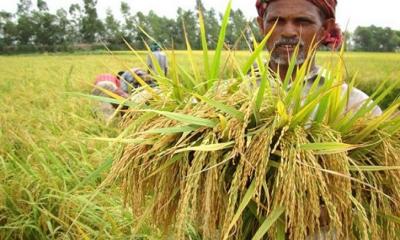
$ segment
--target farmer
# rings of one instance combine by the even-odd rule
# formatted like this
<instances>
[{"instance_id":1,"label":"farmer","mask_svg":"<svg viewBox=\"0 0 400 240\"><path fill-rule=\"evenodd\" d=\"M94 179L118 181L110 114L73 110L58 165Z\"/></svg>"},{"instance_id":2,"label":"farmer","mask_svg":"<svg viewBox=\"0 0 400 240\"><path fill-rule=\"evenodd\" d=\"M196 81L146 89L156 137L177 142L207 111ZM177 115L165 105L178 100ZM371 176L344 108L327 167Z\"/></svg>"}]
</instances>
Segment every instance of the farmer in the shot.
<instances>
[{"instance_id":1,"label":"farmer","mask_svg":"<svg viewBox=\"0 0 400 240\"><path fill-rule=\"evenodd\" d=\"M141 84L139 83L138 78L140 78L145 82L151 87L156 87L157 85L150 77L145 71L139 68L132 68L131 70L125 71L120 71L116 76L112 74L101 74L95 77L95 86L91 93L96 96L111 97L115 97L111 94L115 94L120 97L125 98L130 97L132 90L140 88ZM103 115L105 119L109 119L113 115L115 111L119 106L119 104L103 102L101 102L98 107L97 110ZM137 94L133 100L138 101L147 101L146 95L145 93ZM123 106L122 105L121 110L125 110L129 107ZM123 112L120 113L123 115Z\"/></svg>"},{"instance_id":2,"label":"farmer","mask_svg":"<svg viewBox=\"0 0 400 240\"><path fill-rule=\"evenodd\" d=\"M256 0L256 7L258 14L257 21L262 34L265 35L271 30L276 22L276 26L267 42L266 47L270 54L270 61L268 67L282 79L284 79L288 70L291 57L294 53L296 46L300 46L296 61L296 65L301 66L305 61L310 49L316 49L312 44L323 45L333 48L335 48L341 44L342 38L341 32L335 20L336 0ZM338 239L335 235L334 229L329 229L329 215L322 203L320 218L321 232L307 238L308 239ZM358 89L353 88L350 93L346 111L354 111L361 107L364 102L368 99L367 95ZM315 59L311 59L311 68L309 76L305 79L310 88L320 71L320 69L315 63ZM377 107L372 111L372 115L379 115L383 112ZM347 84L343 84L341 89L345 90L348 88Z\"/></svg>"},{"instance_id":3,"label":"farmer","mask_svg":"<svg viewBox=\"0 0 400 240\"><path fill-rule=\"evenodd\" d=\"M125 72L121 71L120 71L116 76L112 74L107 74L109 73L97 75L95 79L95 87L92 92L93 95L102 96L108 96L107 91L111 92L120 96L121 97L127 98L128 96L127 92L124 92L121 87L121 85L120 76Z\"/></svg>"},{"instance_id":4,"label":"farmer","mask_svg":"<svg viewBox=\"0 0 400 240\"><path fill-rule=\"evenodd\" d=\"M151 87L155 87L156 85L155 81L143 70L136 67L124 72L123 73L120 77L121 83L121 87L124 92L129 93L134 89L140 88L142 86L140 83L139 78L145 82Z\"/></svg>"},{"instance_id":5,"label":"farmer","mask_svg":"<svg viewBox=\"0 0 400 240\"><path fill-rule=\"evenodd\" d=\"M304 62L310 49L316 49L323 44L334 49L340 45L342 41L341 31L335 20L335 11L338 0L256 0L256 7L258 14L257 21L262 34L266 35L272 28L276 22L275 28L267 42L266 46L270 54L269 68L279 76L284 79L288 70L290 60L296 46L299 45L299 50L296 61L297 66L301 66ZM356 88L352 88L346 108L346 111L354 111L360 108L364 102L368 99L368 95ZM310 87L322 69L315 65L314 57L311 61L311 69L307 83ZM381 108L377 107L372 110L372 116L377 116L382 113ZM349 87L346 83L342 85L343 93ZM313 44L317 44L317 48L313 48ZM293 74L296 74L294 70Z\"/></svg>"},{"instance_id":6,"label":"farmer","mask_svg":"<svg viewBox=\"0 0 400 240\"><path fill-rule=\"evenodd\" d=\"M116 76L112 74L101 74L96 76L93 91L92 89L92 94L96 96L107 97L113 97L112 94L115 94L120 97L125 98L129 97L128 93L122 90L121 85L120 76L125 72L121 71ZM94 111L106 120L109 120L114 114L115 110L120 105L115 103L99 102Z\"/></svg>"},{"instance_id":7,"label":"farmer","mask_svg":"<svg viewBox=\"0 0 400 240\"><path fill-rule=\"evenodd\" d=\"M168 73L168 65L167 58L165 53L161 51L161 47L156 43L153 43L150 47L151 51L152 51L147 57L148 74L149 73L151 72L158 73L157 68L154 63L153 60L157 60L158 64L159 65L161 70L165 77Z\"/></svg>"}]
</instances>

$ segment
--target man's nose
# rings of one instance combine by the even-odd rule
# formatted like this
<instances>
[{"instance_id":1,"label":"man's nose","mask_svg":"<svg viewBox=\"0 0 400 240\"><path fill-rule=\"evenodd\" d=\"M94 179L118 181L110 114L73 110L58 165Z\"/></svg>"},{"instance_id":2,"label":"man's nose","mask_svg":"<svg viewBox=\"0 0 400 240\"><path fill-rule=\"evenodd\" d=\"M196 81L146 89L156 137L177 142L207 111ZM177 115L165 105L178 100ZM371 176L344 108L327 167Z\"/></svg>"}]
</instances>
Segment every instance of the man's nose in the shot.
<instances>
[{"instance_id":1,"label":"man's nose","mask_svg":"<svg viewBox=\"0 0 400 240\"><path fill-rule=\"evenodd\" d=\"M283 29L282 34L283 37L290 38L298 37L300 32L300 31L299 27L292 23L288 22L289 23L286 23Z\"/></svg>"}]
</instances>

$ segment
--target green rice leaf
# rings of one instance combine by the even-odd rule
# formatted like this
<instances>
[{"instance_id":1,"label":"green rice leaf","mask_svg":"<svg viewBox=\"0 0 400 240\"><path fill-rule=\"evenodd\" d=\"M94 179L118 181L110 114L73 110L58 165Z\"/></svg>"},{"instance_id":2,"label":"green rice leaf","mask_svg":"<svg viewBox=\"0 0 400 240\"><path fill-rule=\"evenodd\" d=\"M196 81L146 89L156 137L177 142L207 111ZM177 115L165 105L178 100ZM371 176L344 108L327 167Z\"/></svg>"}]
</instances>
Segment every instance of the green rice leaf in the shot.
<instances>
[{"instance_id":1,"label":"green rice leaf","mask_svg":"<svg viewBox=\"0 0 400 240\"><path fill-rule=\"evenodd\" d=\"M234 226L240 217L247 206L248 206L256 191L256 183L255 179L254 179L247 190L236 212L232 219L230 224L223 238L225 240L229 238L229 233L230 231Z\"/></svg>"},{"instance_id":2,"label":"green rice leaf","mask_svg":"<svg viewBox=\"0 0 400 240\"><path fill-rule=\"evenodd\" d=\"M129 106L129 104L127 101L119 100L118 100L114 98L100 96L90 95L92 94L87 94L76 92L66 92L67 95L69 95L83 97L99 101L108 103L119 104L117 105L122 104L126 106Z\"/></svg>"},{"instance_id":3,"label":"green rice leaf","mask_svg":"<svg viewBox=\"0 0 400 240\"><path fill-rule=\"evenodd\" d=\"M283 91L288 91L287 95L284 102L285 102L287 106L293 106L293 111L294 113L298 112L300 108L303 104L303 96L305 89L306 83L305 79L307 79L307 68L308 64L304 64L299 68L297 67L295 79L286 83L283 83ZM290 74L290 78L288 79L292 79L292 74Z\"/></svg>"},{"instance_id":4,"label":"green rice leaf","mask_svg":"<svg viewBox=\"0 0 400 240\"><path fill-rule=\"evenodd\" d=\"M251 68L256 60L261 54L264 50L265 45L272 34L274 30L277 23L277 20L271 30L267 33L263 39L254 51L250 56L246 62L243 66L242 70L243 74L247 74L248 72Z\"/></svg>"},{"instance_id":5,"label":"green rice leaf","mask_svg":"<svg viewBox=\"0 0 400 240\"><path fill-rule=\"evenodd\" d=\"M295 50L291 58L287 72L284 79L283 84L284 89L287 89L290 81L292 79L292 75L295 68L297 66L296 63L299 50L299 43L295 48Z\"/></svg>"},{"instance_id":6,"label":"green rice leaf","mask_svg":"<svg viewBox=\"0 0 400 240\"><path fill-rule=\"evenodd\" d=\"M208 80L209 78L210 80L210 70L208 52L207 40L203 14L199 8L199 13L198 11L199 16L200 32L201 36L201 40L203 52L204 70ZM212 86L207 86L210 87Z\"/></svg>"},{"instance_id":7,"label":"green rice leaf","mask_svg":"<svg viewBox=\"0 0 400 240\"><path fill-rule=\"evenodd\" d=\"M257 214L257 207L258 207L256 202L253 200L248 204L247 208L254 217L257 218L258 222L261 223L265 220L265 217L261 216Z\"/></svg>"},{"instance_id":8,"label":"green rice leaf","mask_svg":"<svg viewBox=\"0 0 400 240\"><path fill-rule=\"evenodd\" d=\"M190 115L179 113L163 111L153 110L138 110L140 111L149 112L153 112L167 117L171 119L179 121L185 123L193 125L196 125L210 127L212 128L216 126L217 124L215 121L198 117L195 117Z\"/></svg>"},{"instance_id":9,"label":"green rice leaf","mask_svg":"<svg viewBox=\"0 0 400 240\"><path fill-rule=\"evenodd\" d=\"M123 40L130 50L136 57L136 59L140 60L141 65L146 66L146 70L153 74L153 78L157 78L158 83L159 83L161 89L164 91L168 88L165 87L169 84L162 78L157 77L157 74L154 74L154 72L147 64L139 53L139 52L134 49L126 40L124 37ZM149 54L151 51L147 43L145 41L144 44L147 50L147 52L152 60L152 61L158 72L162 72L157 60L156 60L152 54ZM155 42L158 42L148 34L144 29L139 26L138 26L141 31L151 40ZM148 91L153 94L156 92L152 92L152 91L151 87L146 84L147 83L139 81L139 83L147 89L151 89ZM124 63L126 69L130 69L130 66L126 66ZM155 95L156 99L159 96Z\"/></svg>"},{"instance_id":10,"label":"green rice leaf","mask_svg":"<svg viewBox=\"0 0 400 240\"><path fill-rule=\"evenodd\" d=\"M309 103L303 106L302 107L299 112L296 113L293 117L291 122L291 126L295 126L302 122L302 121L309 120L309 117L310 115L316 108L325 95L329 94L333 89L330 89L323 93L322 93L317 97Z\"/></svg>"},{"instance_id":11,"label":"green rice leaf","mask_svg":"<svg viewBox=\"0 0 400 240\"><path fill-rule=\"evenodd\" d=\"M233 117L238 119L242 121L244 120L244 113L231 106L226 105L222 103L198 94L194 93L193 95L203 101L219 110L232 116Z\"/></svg>"},{"instance_id":12,"label":"green rice leaf","mask_svg":"<svg viewBox=\"0 0 400 240\"><path fill-rule=\"evenodd\" d=\"M256 233L253 237L252 239L254 240L258 240L263 239L264 236L268 231L273 224L278 220L280 216L284 213L285 209L285 208L281 206L272 210L271 212L260 227L259 228Z\"/></svg>"},{"instance_id":13,"label":"green rice leaf","mask_svg":"<svg viewBox=\"0 0 400 240\"><path fill-rule=\"evenodd\" d=\"M261 80L260 85L258 89L257 96L255 104L255 112L257 119L259 115L259 114L264 98L265 93L267 90L270 91L269 81L267 75L268 70L265 70L264 66L260 68L261 72ZM263 70L261 70L262 68Z\"/></svg>"},{"instance_id":14,"label":"green rice leaf","mask_svg":"<svg viewBox=\"0 0 400 240\"><path fill-rule=\"evenodd\" d=\"M147 176L142 180L144 181L148 179L166 169L172 165L176 162L182 159L183 155L181 154L174 155L174 156L168 160L161 166L153 172Z\"/></svg>"},{"instance_id":15,"label":"green rice leaf","mask_svg":"<svg viewBox=\"0 0 400 240\"><path fill-rule=\"evenodd\" d=\"M285 240L286 236L285 235L285 224L283 220L281 219L283 218L279 218L277 222L276 221L277 229L277 234L276 239L279 240Z\"/></svg>"},{"instance_id":16,"label":"green rice leaf","mask_svg":"<svg viewBox=\"0 0 400 240\"><path fill-rule=\"evenodd\" d=\"M327 116L328 114L330 100L330 96L329 93L325 95L319 100L319 103L315 106L319 106L318 107L315 118L315 122L320 123L322 123ZM320 91L321 92L325 91L325 90L327 86L331 85L329 82L328 82L324 84L326 87ZM331 81L328 79L324 79L327 81Z\"/></svg>"},{"instance_id":17,"label":"green rice leaf","mask_svg":"<svg viewBox=\"0 0 400 240\"><path fill-rule=\"evenodd\" d=\"M110 169L112 165L113 161L113 159L111 158L109 158L100 165L97 169L84 179L77 184L71 191L72 192L77 189L96 179L104 172Z\"/></svg>"},{"instance_id":18,"label":"green rice leaf","mask_svg":"<svg viewBox=\"0 0 400 240\"><path fill-rule=\"evenodd\" d=\"M140 55L139 52L134 49L125 38L122 38L124 42L132 53L135 55L136 59L138 59L143 66L147 66L146 62L143 59ZM148 70L149 70L149 68L145 69ZM143 33L147 34L146 32Z\"/></svg>"},{"instance_id":19,"label":"green rice leaf","mask_svg":"<svg viewBox=\"0 0 400 240\"><path fill-rule=\"evenodd\" d=\"M229 21L232 2L232 0L229 0L221 25L221 29L219 35L217 46L215 50L215 53L212 65L211 66L211 73L208 82L208 86L212 86L215 81L217 78L218 72L220 68L221 54L223 49L226 31Z\"/></svg>"},{"instance_id":20,"label":"green rice leaf","mask_svg":"<svg viewBox=\"0 0 400 240\"><path fill-rule=\"evenodd\" d=\"M384 218L389 221L399 224L400 224L400 218L397 216L386 214L379 211L378 211L377 215Z\"/></svg>"},{"instance_id":21,"label":"green rice leaf","mask_svg":"<svg viewBox=\"0 0 400 240\"><path fill-rule=\"evenodd\" d=\"M178 66L180 73L182 73L183 76L182 81L185 87L191 89L195 89L195 87L197 84L195 79L186 69L181 66ZM177 87L179 87L178 85Z\"/></svg>"},{"instance_id":22,"label":"green rice leaf","mask_svg":"<svg viewBox=\"0 0 400 240\"><path fill-rule=\"evenodd\" d=\"M336 122L343 122L337 120L341 118L346 119L347 118L346 114L343 118L343 113L346 113L346 108L350 98L351 91L353 90L355 81L357 76L357 74L356 73L353 77L353 78L349 84L348 85L347 90L345 93L340 87L338 90L339 94L338 98L339 98L337 102L336 109L332 109L332 114L329 118L329 123L333 125Z\"/></svg>"},{"instance_id":23,"label":"green rice leaf","mask_svg":"<svg viewBox=\"0 0 400 240\"><path fill-rule=\"evenodd\" d=\"M149 67L147 67L150 72L151 72L153 76L163 75L164 73L157 59L146 42L144 42L144 44L148 52L147 53L147 54L150 58L153 66L155 69L155 70ZM145 65L147 66L147 64ZM136 76L135 77L136 79Z\"/></svg>"},{"instance_id":24,"label":"green rice leaf","mask_svg":"<svg viewBox=\"0 0 400 240\"><path fill-rule=\"evenodd\" d=\"M161 46L163 45L159 42L148 33L146 32L148 31L144 31L146 30L141 27L143 26L137 25L136 25L142 33L146 35L146 37L150 39L152 41L156 43L160 46ZM150 50L150 48L147 49Z\"/></svg>"},{"instance_id":25,"label":"green rice leaf","mask_svg":"<svg viewBox=\"0 0 400 240\"><path fill-rule=\"evenodd\" d=\"M196 85L200 87L199 90L202 92L200 93L205 93L206 89L205 88L201 83L202 83L200 76L199 71L197 68L197 64L195 62L193 53L189 40L185 26L183 26L185 39L187 49L186 52L188 56L188 59L190 63L192 68L192 72L194 76L194 78Z\"/></svg>"},{"instance_id":26,"label":"green rice leaf","mask_svg":"<svg viewBox=\"0 0 400 240\"><path fill-rule=\"evenodd\" d=\"M154 117L158 115L156 113L148 112L141 115L130 123L132 124L124 129L118 137L121 138L129 134L137 129L137 127L148 121L149 121Z\"/></svg>"},{"instance_id":27,"label":"green rice leaf","mask_svg":"<svg viewBox=\"0 0 400 240\"><path fill-rule=\"evenodd\" d=\"M394 117L393 120L387 122L389 123L385 124L387 126L384 126L385 131L389 134L392 135L396 134L400 129L400 115L397 115L397 117Z\"/></svg>"},{"instance_id":28,"label":"green rice leaf","mask_svg":"<svg viewBox=\"0 0 400 240\"><path fill-rule=\"evenodd\" d=\"M201 127L197 125L184 125L186 126L181 126L165 128L157 128L148 130L141 133L158 134L172 134L179 133L195 131Z\"/></svg>"},{"instance_id":29,"label":"green rice leaf","mask_svg":"<svg viewBox=\"0 0 400 240\"><path fill-rule=\"evenodd\" d=\"M393 105L382 114L382 115L371 120L369 124L359 133L351 140L354 142L359 142L366 138L372 132L380 126L390 118L398 109L400 105L400 103Z\"/></svg>"},{"instance_id":30,"label":"green rice leaf","mask_svg":"<svg viewBox=\"0 0 400 240\"><path fill-rule=\"evenodd\" d=\"M380 85L376 91L371 95L369 99L367 99L353 116L350 120L344 123L343 124L339 130L344 133L346 133L351 130L357 120L365 116L373 110L389 93L393 91L393 89L398 83L399 82L394 82L388 87L385 86L385 81L380 84ZM382 119L382 116L379 117ZM374 97L377 96L376 98Z\"/></svg>"},{"instance_id":31,"label":"green rice leaf","mask_svg":"<svg viewBox=\"0 0 400 240\"><path fill-rule=\"evenodd\" d=\"M172 50L171 59L171 73L173 86L172 90L176 100L181 101L182 101L183 98L181 90L182 85L181 87L178 71L177 73L178 68L175 52L176 51Z\"/></svg>"}]
</instances>

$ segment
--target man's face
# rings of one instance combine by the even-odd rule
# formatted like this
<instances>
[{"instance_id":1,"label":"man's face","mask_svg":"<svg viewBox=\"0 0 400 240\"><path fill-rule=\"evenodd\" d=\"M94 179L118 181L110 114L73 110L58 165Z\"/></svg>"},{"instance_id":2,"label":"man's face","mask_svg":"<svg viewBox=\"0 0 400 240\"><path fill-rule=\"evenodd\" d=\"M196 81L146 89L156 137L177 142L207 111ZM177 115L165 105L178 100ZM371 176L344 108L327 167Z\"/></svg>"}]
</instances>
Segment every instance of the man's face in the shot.
<instances>
[{"instance_id":1,"label":"man's face","mask_svg":"<svg viewBox=\"0 0 400 240\"><path fill-rule=\"evenodd\" d=\"M296 46L299 45L299 52L297 58L297 64L302 64L304 61L310 48L315 44L321 40L325 32L324 23L318 8L313 4L306 0L276 0L269 3L267 12L263 19L259 19L260 27L264 34L268 33L276 22L276 26L272 34L267 43L267 48L271 55L271 61L281 65L288 65Z\"/></svg>"}]
</instances>

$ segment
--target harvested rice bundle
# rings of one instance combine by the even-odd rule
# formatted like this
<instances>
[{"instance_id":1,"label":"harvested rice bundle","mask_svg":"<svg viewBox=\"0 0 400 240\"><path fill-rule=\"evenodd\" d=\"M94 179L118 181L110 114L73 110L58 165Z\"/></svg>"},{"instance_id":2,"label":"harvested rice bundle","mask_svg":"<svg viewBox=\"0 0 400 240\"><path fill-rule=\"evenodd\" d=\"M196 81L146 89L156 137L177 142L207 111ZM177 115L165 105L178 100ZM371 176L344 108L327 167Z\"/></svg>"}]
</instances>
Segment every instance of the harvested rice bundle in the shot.
<instances>
[{"instance_id":1,"label":"harvested rice bundle","mask_svg":"<svg viewBox=\"0 0 400 240\"><path fill-rule=\"evenodd\" d=\"M123 188L126 193L127 200L136 212L141 212L148 195L152 196L154 203L152 207L154 221L165 226L175 224L178 238L183 239L185 223L189 220L199 227L204 237L211 239L233 236L241 240L253 235L261 224L271 215L282 216L269 231L270 236L275 236L279 223L292 239L302 239L320 228L320 212L323 205L329 216L329 226L339 238L368 238L369 234L393 239L399 226L392 218L399 215L399 170L399 134L386 131L387 122L380 118L380 124L363 139L357 140L372 124L360 120L353 125L354 131L341 132L329 125L303 122L291 126L291 120L298 114L284 116L279 113L279 101L264 101L261 108L259 121L255 120L249 94L227 94L214 97L222 104L231 102L244 115L239 118L210 106L207 102L189 103L184 107L173 112L146 110L140 117L147 116L147 121L137 126L134 136L143 142L127 146L121 159L115 163L111 175L120 177L123 181Z\"/></svg>"},{"instance_id":2,"label":"harvested rice bundle","mask_svg":"<svg viewBox=\"0 0 400 240\"><path fill-rule=\"evenodd\" d=\"M192 224L201 234L204 239L261 239L267 236L271 239L305 239L325 228L338 239L395 239L400 233L400 189L398 185L400 176L400 118L393 115L399 106L397 101L379 117L372 117L371 112L383 97L391 91L382 84L373 95L375 102L367 101L358 109L345 109L354 80L346 90L341 87L343 83L343 63L339 62L325 77L318 76L310 88L304 81L310 69L310 55L301 67L296 68L294 59L289 69L296 70L296 78L282 81L261 65L258 74L261 79L257 79L251 66L254 61L261 63L260 54L268 35L258 46L243 67L233 60L235 78L228 80L220 80L220 60L223 38L229 13L228 7L213 63L209 68L207 48L204 44L205 77L200 76L196 65L192 64L192 74L180 68L172 60L173 79L159 78L160 86L167 93L131 110L124 123L129 131L125 131L127 144L120 158L114 164L107 182L117 179L121 181L126 201L137 215L151 211L151 219L161 227L173 230L175 239L184 239L188 223ZM188 44L188 59L193 62L193 57ZM250 77L244 76L249 70L253 73Z\"/></svg>"}]
</instances>

